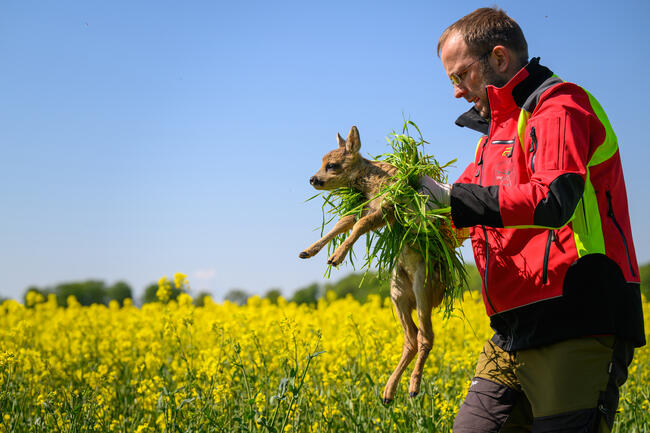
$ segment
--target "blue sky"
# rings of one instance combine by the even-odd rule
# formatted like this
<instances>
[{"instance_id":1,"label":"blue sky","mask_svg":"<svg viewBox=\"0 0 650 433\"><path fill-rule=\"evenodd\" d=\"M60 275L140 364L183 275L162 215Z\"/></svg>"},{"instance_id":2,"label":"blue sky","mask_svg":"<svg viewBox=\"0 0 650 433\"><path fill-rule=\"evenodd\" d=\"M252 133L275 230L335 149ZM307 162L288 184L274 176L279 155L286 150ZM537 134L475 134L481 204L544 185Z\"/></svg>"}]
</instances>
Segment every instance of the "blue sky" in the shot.
<instances>
[{"instance_id":1,"label":"blue sky","mask_svg":"<svg viewBox=\"0 0 650 433\"><path fill-rule=\"evenodd\" d=\"M162 275L185 272L194 291L207 290L218 300L232 287L260 294L275 286L287 293L322 278L327 257L324 253L304 262L296 255L319 236L320 203L303 201L314 194L307 180L317 169L323 154L336 146L335 133L347 134L351 125L358 126L366 156L387 152L385 137L407 117L417 123L430 144L426 150L442 162L458 158L448 177L453 180L471 159L478 136L452 123L469 106L455 99L434 48L441 33L452 22L476 8L494 4L481 2L385 1L270 2L172 1L54 1L4 0L0 5L0 145L3 167L0 171L0 270L0 296L19 298L28 285L45 286L90 278L131 283L136 295ZM530 53L564 79L582 84L602 103L618 136L628 191L637 255L641 264L650 261L650 233L648 195L649 140L643 126L648 120L650 37L646 31L650 2L641 0L624 2L598 1L498 2L524 29ZM332 277L343 276L351 268L342 266ZM470 249L464 246L465 259L472 261Z\"/></svg>"}]
</instances>

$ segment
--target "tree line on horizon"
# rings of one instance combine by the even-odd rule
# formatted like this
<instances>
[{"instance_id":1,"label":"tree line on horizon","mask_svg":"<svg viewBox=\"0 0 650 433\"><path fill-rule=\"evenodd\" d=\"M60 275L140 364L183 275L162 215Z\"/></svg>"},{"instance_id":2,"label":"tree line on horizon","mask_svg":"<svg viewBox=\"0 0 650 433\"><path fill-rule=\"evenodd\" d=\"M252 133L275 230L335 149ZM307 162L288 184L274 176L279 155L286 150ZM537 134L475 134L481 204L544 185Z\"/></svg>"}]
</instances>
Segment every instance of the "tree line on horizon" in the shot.
<instances>
[{"instance_id":1,"label":"tree line on horizon","mask_svg":"<svg viewBox=\"0 0 650 433\"><path fill-rule=\"evenodd\" d=\"M91 280L61 283L51 287L43 287L31 286L26 289L23 295L23 301L27 306L27 294L33 291L46 297L51 294L55 294L59 306L67 306L68 296L74 296L81 305L103 304L107 306L110 301L114 300L123 305L125 299L130 299L140 305L152 302L158 302L157 294L158 284L154 282L148 285L139 299L133 300L133 290L127 282L120 281L108 286L103 280ZM377 294L383 299L389 296L389 281L380 278L376 272L350 273L343 276L335 282L313 283L296 289L286 300L300 304L315 304L329 292L333 293L336 298L343 298L349 295L361 303L365 302L370 294ZM245 289L233 288L226 293L224 300L240 305L245 304L251 295ZM650 262L640 267L641 291L646 300L650 301ZM465 266L468 274L468 290L473 291L481 291L481 280L476 268L472 263ZM261 297L277 304L278 297L283 296L282 290L278 288L273 288L264 293ZM202 306L206 297L212 294L208 292L202 290L194 299L195 305ZM172 286L170 300L176 299L182 290ZM0 298L0 303L7 298Z\"/></svg>"},{"instance_id":2,"label":"tree line on horizon","mask_svg":"<svg viewBox=\"0 0 650 433\"><path fill-rule=\"evenodd\" d=\"M89 279L84 281L74 282L66 282L58 284L52 287L45 287L31 286L26 289L22 297L23 304L28 305L27 301L28 293L33 292L42 295L45 299L51 294L55 295L57 300L57 304L61 306L68 307L68 296L74 296L81 305L88 306L94 304L100 304L107 305L113 300L118 302L120 306L124 306L124 299L130 299L136 304L141 305L153 302L158 302L157 292L159 287L157 282L153 282L146 287L142 295L138 299L134 299L132 287L127 283L123 281L119 281L111 285L106 285L105 281ZM209 292L202 291L196 296L194 303L198 306L202 306L206 296L211 296ZM170 288L170 300L175 300L183 290L171 285ZM6 299L0 298L0 303Z\"/></svg>"}]
</instances>

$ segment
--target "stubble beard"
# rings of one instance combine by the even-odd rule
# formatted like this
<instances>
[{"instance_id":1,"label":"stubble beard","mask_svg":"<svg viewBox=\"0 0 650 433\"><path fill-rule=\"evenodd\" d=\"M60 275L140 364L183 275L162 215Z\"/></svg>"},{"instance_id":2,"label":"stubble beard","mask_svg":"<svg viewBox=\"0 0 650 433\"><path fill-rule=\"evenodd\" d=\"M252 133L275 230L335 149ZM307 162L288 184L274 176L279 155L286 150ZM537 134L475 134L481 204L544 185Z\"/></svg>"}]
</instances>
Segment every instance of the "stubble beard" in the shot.
<instances>
[{"instance_id":1,"label":"stubble beard","mask_svg":"<svg viewBox=\"0 0 650 433\"><path fill-rule=\"evenodd\" d=\"M487 59L481 59L479 63L480 69L482 76L485 106L478 113L486 120L490 120L490 115L491 111L487 94L487 85L491 85L500 88L509 82L502 77L492 68Z\"/></svg>"}]
</instances>

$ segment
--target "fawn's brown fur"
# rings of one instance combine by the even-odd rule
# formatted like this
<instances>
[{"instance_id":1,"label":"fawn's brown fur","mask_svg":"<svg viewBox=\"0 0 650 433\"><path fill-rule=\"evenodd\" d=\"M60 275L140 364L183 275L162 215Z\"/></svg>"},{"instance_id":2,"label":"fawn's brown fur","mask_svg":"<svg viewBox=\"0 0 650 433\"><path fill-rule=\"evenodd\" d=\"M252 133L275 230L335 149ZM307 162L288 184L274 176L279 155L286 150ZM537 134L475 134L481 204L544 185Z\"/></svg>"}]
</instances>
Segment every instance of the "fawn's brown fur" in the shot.
<instances>
[{"instance_id":1,"label":"fawn's brown fur","mask_svg":"<svg viewBox=\"0 0 650 433\"><path fill-rule=\"evenodd\" d=\"M361 191L368 200L377 197L366 206L358 221L354 215L344 216L338 221L330 232L299 254L300 259L314 256L337 235L352 230L349 236L334 252L328 260L328 264L337 265L341 263L352 246L363 234L381 227L393 221L392 207L377 196L381 188L396 173L396 168L385 162L368 160L360 156L359 152L361 144L357 128L353 125L346 141L337 133L338 148L324 155L320 170L310 179L310 183L318 190L331 190L342 187L349 187ZM441 303L445 289L436 274L426 278L426 266L422 255L406 246L401 253L391 277L390 295L404 332L404 342L401 359L386 384L383 395L383 400L386 405L393 400L401 376L417 353L417 360L411 376L409 394L412 397L418 394L425 362L432 347L434 340L431 318L432 309ZM417 310L420 327L416 326L412 318L413 309Z\"/></svg>"}]
</instances>

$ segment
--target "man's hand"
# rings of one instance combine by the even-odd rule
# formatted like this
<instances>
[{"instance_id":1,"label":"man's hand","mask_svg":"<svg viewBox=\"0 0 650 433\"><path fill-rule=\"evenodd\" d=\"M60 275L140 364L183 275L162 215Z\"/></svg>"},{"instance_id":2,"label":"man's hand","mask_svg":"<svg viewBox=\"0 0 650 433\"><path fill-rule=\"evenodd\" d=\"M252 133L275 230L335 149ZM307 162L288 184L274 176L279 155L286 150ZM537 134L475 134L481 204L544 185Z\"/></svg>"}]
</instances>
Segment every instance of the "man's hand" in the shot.
<instances>
[{"instance_id":1,"label":"man's hand","mask_svg":"<svg viewBox=\"0 0 650 433\"><path fill-rule=\"evenodd\" d=\"M450 197L451 185L438 182L430 177L425 175L420 178L420 187L418 188L418 192L425 195L429 195L428 205L435 209L450 206Z\"/></svg>"}]
</instances>

